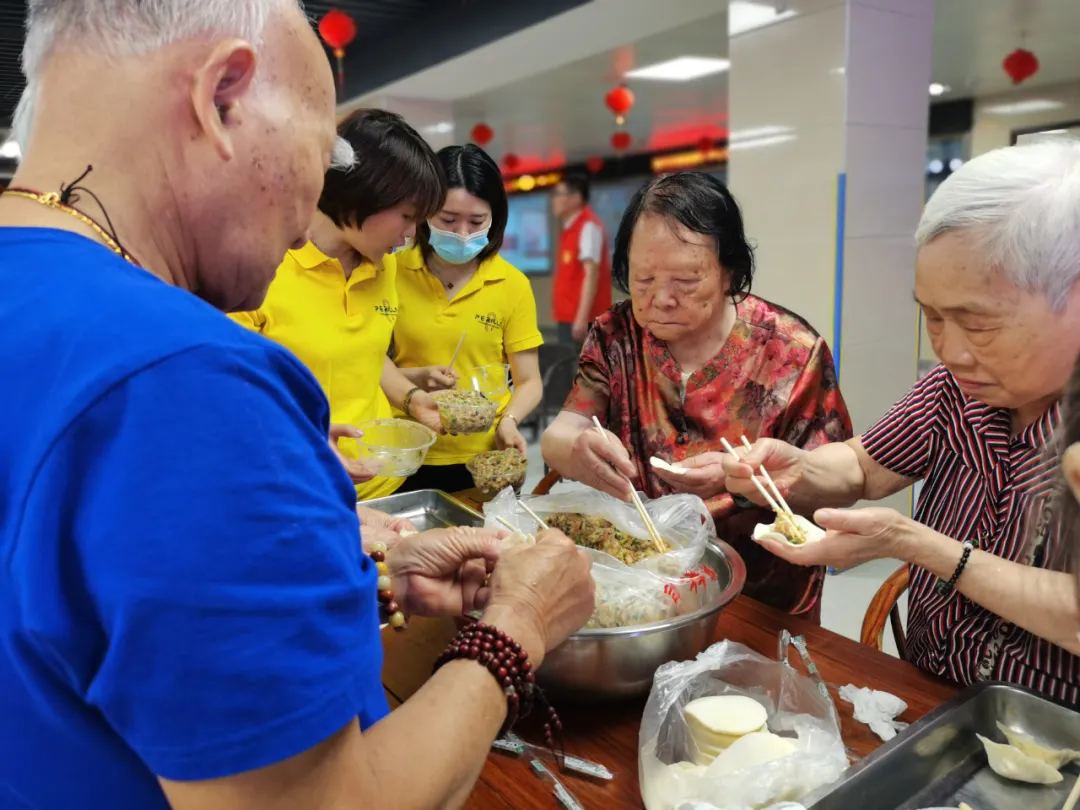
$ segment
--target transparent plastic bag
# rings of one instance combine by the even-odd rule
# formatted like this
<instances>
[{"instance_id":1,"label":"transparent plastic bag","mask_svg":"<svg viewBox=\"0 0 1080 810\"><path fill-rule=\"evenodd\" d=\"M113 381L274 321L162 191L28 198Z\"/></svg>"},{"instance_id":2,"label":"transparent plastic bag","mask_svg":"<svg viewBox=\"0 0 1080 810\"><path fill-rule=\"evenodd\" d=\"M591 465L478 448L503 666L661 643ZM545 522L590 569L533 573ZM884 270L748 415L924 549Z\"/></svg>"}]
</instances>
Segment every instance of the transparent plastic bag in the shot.
<instances>
[{"instance_id":1,"label":"transparent plastic bag","mask_svg":"<svg viewBox=\"0 0 1080 810\"><path fill-rule=\"evenodd\" d=\"M848 765L834 704L812 679L796 671L785 661L773 661L735 642L723 641L702 652L694 661L665 664L657 672L645 710L639 736L639 770L641 791L647 810L778 810L839 777ZM722 757L706 768L692 766L698 752L685 719L684 708L693 699L716 695L743 695L759 701L768 711L768 731L790 739L797 747L796 753L726 774L720 766Z\"/></svg>"},{"instance_id":2,"label":"transparent plastic bag","mask_svg":"<svg viewBox=\"0 0 1080 810\"><path fill-rule=\"evenodd\" d=\"M647 571L667 577L679 577L693 568L701 559L707 542L716 539L715 526L704 502L699 497L688 495L672 495L653 500L643 499L646 510L661 536L673 548L670 552L645 559L630 567L635 570ZM560 513L573 513L604 518L621 530L639 538L648 538L649 534L635 506L594 490L572 490L545 496L531 496L522 498L540 517ZM484 506L485 525L491 528L500 528L499 517L526 533L536 533L536 523L517 504L517 496L509 487ZM615 564L623 564L609 555L602 555Z\"/></svg>"}]
</instances>

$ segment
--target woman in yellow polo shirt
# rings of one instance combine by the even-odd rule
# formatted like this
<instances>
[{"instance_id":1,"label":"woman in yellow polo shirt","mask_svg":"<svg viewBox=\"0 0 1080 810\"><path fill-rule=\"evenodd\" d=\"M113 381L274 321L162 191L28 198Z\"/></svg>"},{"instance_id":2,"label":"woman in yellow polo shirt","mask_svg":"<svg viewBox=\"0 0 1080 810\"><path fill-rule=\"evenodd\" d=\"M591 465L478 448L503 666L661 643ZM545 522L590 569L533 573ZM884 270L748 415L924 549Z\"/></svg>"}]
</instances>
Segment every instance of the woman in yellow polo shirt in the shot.
<instances>
[{"instance_id":1,"label":"woman in yellow polo shirt","mask_svg":"<svg viewBox=\"0 0 1080 810\"><path fill-rule=\"evenodd\" d=\"M501 173L496 163L479 147L471 145L445 147L437 155L447 181L447 196L441 208L417 229L417 245L398 254L397 280L400 309L394 332L394 358L397 365L425 390L441 387L442 379L409 370L438 367L449 362L464 332L465 336L454 368L465 375L470 368L508 363L514 391L502 396L496 425L487 435L441 436L429 453L424 467L404 484L403 490L435 488L451 492L472 487L472 479L464 465L476 454L497 448L518 447L524 454L528 449L517 425L538 406L543 392L537 350L543 341L537 325L535 300L527 277L498 255L508 218L508 204Z\"/></svg>"},{"instance_id":2,"label":"woman in yellow polo shirt","mask_svg":"<svg viewBox=\"0 0 1080 810\"><path fill-rule=\"evenodd\" d=\"M337 131L356 153L349 166L329 169L306 246L286 254L264 303L257 311L232 315L238 322L289 348L315 375L327 395L331 410L331 442L356 485L359 500L391 495L404 480L376 477L356 459L356 423L392 416L391 404L399 409L407 405L411 417L439 431L438 411L428 392L409 393L415 385L399 371L388 355L399 306L395 281L396 261L391 252L415 236L416 226L440 207L445 191L442 171L429 145L399 115L375 109L356 111L340 124ZM423 372L439 380L438 369Z\"/></svg>"}]
</instances>

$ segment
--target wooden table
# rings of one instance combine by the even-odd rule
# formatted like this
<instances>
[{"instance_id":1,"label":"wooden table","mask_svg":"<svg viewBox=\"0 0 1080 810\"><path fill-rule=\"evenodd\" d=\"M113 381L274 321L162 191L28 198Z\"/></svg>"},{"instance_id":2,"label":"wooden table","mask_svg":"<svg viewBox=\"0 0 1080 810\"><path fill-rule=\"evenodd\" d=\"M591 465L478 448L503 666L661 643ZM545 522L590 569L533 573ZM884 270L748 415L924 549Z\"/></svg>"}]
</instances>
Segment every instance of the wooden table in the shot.
<instances>
[{"instance_id":1,"label":"wooden table","mask_svg":"<svg viewBox=\"0 0 1080 810\"><path fill-rule=\"evenodd\" d=\"M881 741L866 726L852 719L852 706L837 697L837 687L850 683L890 692L907 702L908 709L901 719L912 723L952 696L958 688L927 675L911 665L805 621L787 615L742 596L722 612L715 639L737 641L773 659L777 653L779 635L784 628L805 638L811 655L833 695L841 720L843 740L853 755L864 756L879 746ZM604 783L568 775L562 779L588 810L642 808L637 775L638 731L645 700L559 707L564 722L566 751L604 764L615 773L615 780ZM413 620L408 633L383 632L385 659L383 682L392 706L406 700L421 687L429 675L433 661L457 632L452 620ZM529 771L527 757L512 757L493 752L466 807L470 810L552 810L558 806L549 788ZM526 734L531 742L541 741Z\"/></svg>"}]
</instances>

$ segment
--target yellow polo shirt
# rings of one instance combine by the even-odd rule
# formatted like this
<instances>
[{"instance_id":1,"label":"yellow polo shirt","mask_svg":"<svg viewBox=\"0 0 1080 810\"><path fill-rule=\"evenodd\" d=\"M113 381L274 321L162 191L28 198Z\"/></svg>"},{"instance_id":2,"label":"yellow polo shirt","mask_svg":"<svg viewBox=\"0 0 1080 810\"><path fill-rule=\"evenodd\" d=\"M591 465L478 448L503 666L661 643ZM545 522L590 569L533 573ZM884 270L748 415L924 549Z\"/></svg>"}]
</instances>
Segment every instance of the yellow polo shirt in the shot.
<instances>
[{"instance_id":1,"label":"yellow polo shirt","mask_svg":"<svg viewBox=\"0 0 1080 810\"><path fill-rule=\"evenodd\" d=\"M474 276L451 301L440 281L425 268L419 246L397 253L397 285L400 309L394 331L395 360L402 369L448 364L463 332L467 333L454 369L464 376L470 368L507 363L509 355L539 347L544 342L538 328L535 300L528 277L497 255L483 262ZM428 454L425 464L436 466L466 463L476 454L494 449L494 427L488 433L463 436L441 436ZM499 416L503 413L511 397L508 392L500 401Z\"/></svg>"},{"instance_id":2,"label":"yellow polo shirt","mask_svg":"<svg viewBox=\"0 0 1080 810\"><path fill-rule=\"evenodd\" d=\"M398 312L394 256L384 256L382 269L368 262L356 268L347 281L339 260L328 257L310 242L302 248L289 252L280 266L263 305L256 311L230 315L239 323L290 349L308 368L321 385L330 403L331 423L355 425L367 420L391 417L392 409L379 384ZM393 494L405 479L378 478L356 486L358 498L365 500ZM338 444L344 455L356 458L355 442L345 438Z\"/></svg>"}]
</instances>

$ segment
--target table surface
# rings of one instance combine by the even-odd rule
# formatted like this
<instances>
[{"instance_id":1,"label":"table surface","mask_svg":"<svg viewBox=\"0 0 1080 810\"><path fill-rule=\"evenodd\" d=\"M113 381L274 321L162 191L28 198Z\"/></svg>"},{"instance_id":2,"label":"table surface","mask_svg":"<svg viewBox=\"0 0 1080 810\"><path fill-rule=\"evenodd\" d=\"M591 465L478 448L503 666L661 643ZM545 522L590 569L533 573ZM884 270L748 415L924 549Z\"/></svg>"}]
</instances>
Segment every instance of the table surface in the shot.
<instances>
[{"instance_id":1,"label":"table surface","mask_svg":"<svg viewBox=\"0 0 1080 810\"><path fill-rule=\"evenodd\" d=\"M957 693L957 687L934 678L907 663L798 618L783 613L742 596L722 611L715 640L732 640L770 657L776 657L781 630L803 636L822 677L829 686L840 716L843 739L852 756L863 757L882 744L867 726L852 719L852 705L840 700L835 691L847 683L879 689L897 695L909 705L901 719L912 723ZM566 751L606 765L616 776L611 782L598 782L568 774L560 777L585 808L642 808L637 774L638 732L645 699L629 701L558 707L565 726ZM432 664L457 631L453 620L413 620L407 633L383 632L385 656L383 683L392 707L409 698L428 679ZM527 757L514 757L492 752L466 808L470 810L534 810L548 810L559 807L549 788L530 772ZM468 503L472 500L465 492L457 497Z\"/></svg>"}]
</instances>

